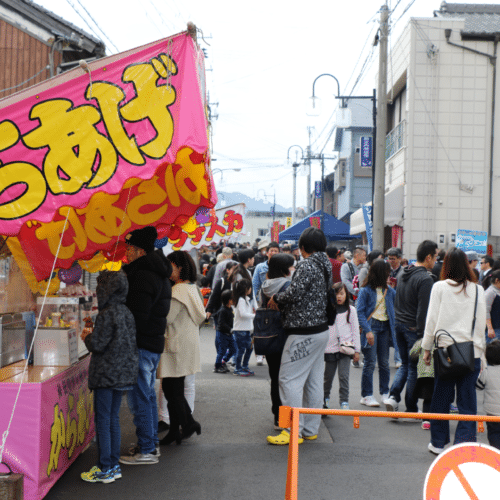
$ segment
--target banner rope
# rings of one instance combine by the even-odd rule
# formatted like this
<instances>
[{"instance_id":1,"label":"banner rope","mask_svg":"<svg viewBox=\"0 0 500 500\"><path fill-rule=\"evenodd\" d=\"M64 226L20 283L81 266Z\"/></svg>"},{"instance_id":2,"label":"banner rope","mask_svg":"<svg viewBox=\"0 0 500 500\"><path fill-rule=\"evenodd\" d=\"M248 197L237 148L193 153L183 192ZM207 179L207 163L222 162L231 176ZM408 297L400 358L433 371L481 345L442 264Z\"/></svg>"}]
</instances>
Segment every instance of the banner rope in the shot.
<instances>
[{"instance_id":1,"label":"banner rope","mask_svg":"<svg viewBox=\"0 0 500 500\"><path fill-rule=\"evenodd\" d=\"M52 267L39 315L26 361L22 374L21 379L7 428L2 435L2 442L0 446L0 463L2 463L5 446L10 430L11 425L17 404L24 379L24 377L28 367L28 363L31 355L38 330L42 314L52 279L52 278L62 243L62 241L67 225L70 209L69 207L65 221L57 250Z\"/></svg>"}]
</instances>

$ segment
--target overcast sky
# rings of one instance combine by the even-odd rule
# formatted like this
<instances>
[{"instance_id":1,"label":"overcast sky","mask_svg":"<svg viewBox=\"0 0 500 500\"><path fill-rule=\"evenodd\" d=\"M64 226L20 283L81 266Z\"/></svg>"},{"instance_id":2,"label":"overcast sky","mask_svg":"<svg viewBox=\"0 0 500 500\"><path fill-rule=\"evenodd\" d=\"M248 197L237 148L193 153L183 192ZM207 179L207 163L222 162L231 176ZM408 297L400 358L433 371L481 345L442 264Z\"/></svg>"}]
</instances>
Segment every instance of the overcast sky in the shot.
<instances>
[{"instance_id":1,"label":"overcast sky","mask_svg":"<svg viewBox=\"0 0 500 500\"><path fill-rule=\"evenodd\" d=\"M334 124L337 88L334 79L324 77L317 81L315 94L321 98L322 114L316 118L307 116L306 111L314 79L322 73L331 73L339 80L342 94L351 94L355 81L360 78L352 95L371 95L376 85L375 76L378 66L378 48L372 49L372 42L378 28L379 10L384 0L287 0L255 0L247 4L225 0L36 0L39 4L103 40L110 55L186 30L187 21L192 21L202 30L208 45L200 38L200 46L207 49L206 68L210 101L219 118L214 122L213 147L214 169L242 169L238 172L230 171L214 174L217 189L230 192L239 191L253 197L272 199L275 192L277 204L292 207L292 168L286 164L287 151L291 145L300 145L304 150L308 142L308 126L314 127L312 134L313 152L332 156L331 146L324 147ZM388 4L393 10L390 44L394 44L410 17L433 17L433 11L439 9L442 0L390 0ZM306 177L298 177L297 206L306 206ZM313 165L312 180L320 180L320 166ZM327 163L327 174L333 170L333 160ZM290 152L293 159L300 149L294 147ZM485 3L477 0L470 0L466 3ZM360 74L364 62L366 69Z\"/></svg>"}]
</instances>

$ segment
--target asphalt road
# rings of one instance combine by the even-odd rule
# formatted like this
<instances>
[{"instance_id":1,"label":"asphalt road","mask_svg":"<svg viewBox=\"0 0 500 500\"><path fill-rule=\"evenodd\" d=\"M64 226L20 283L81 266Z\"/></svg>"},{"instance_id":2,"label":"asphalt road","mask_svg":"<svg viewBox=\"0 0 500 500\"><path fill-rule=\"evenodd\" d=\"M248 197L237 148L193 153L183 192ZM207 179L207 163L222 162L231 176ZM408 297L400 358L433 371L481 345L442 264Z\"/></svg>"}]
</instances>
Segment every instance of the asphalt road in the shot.
<instances>
[{"instance_id":1,"label":"asphalt road","mask_svg":"<svg viewBox=\"0 0 500 500\"><path fill-rule=\"evenodd\" d=\"M214 330L208 326L201 329L202 373L197 375L194 417L202 424L202 434L177 445L162 447L159 465L122 466L123 478L110 484L89 484L80 480L80 472L89 470L96 463L97 451L95 443L79 457L47 495L46 500L128 499L175 500L251 500L283 500L285 495L288 447L267 445L266 436L274 433L269 392L270 388L267 366L257 366L253 355L249 366L256 372L254 377L241 378L230 374L216 374L212 373L215 357ZM380 418L361 418L360 429L353 429L353 418L330 416L322 419L318 440L299 445L299 500L325 500L351 498L371 500L421 499L426 473L435 457L427 449L430 431L422 430L419 423L407 423ZM124 399L121 411L123 452L135 439L135 430ZM350 368L350 409L367 409L359 404L361 369ZM330 403L338 408L338 385L335 379ZM487 443L486 434L479 434L479 441ZM391 366L391 381L396 369ZM376 374L374 386L379 385ZM457 425L451 422L452 432Z\"/></svg>"}]
</instances>

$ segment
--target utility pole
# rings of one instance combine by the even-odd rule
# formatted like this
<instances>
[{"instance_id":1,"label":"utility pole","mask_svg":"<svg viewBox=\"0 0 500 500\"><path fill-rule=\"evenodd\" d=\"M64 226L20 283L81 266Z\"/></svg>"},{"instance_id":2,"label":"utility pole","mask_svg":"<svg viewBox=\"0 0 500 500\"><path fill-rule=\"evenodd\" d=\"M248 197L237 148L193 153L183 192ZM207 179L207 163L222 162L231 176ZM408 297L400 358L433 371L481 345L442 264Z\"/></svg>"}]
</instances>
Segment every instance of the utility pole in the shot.
<instances>
[{"instance_id":1,"label":"utility pole","mask_svg":"<svg viewBox=\"0 0 500 500\"><path fill-rule=\"evenodd\" d=\"M384 222L385 200L385 146L387 126L387 53L389 25L388 26L389 12L387 4L381 6L380 18L379 57L378 92L377 121L376 153L375 166L373 200L373 242L374 248L384 251Z\"/></svg>"},{"instance_id":2,"label":"utility pole","mask_svg":"<svg viewBox=\"0 0 500 500\"><path fill-rule=\"evenodd\" d=\"M325 231L324 222L324 155L322 154L320 155L321 159L321 208L321 212L320 227L323 232Z\"/></svg>"},{"instance_id":3,"label":"utility pole","mask_svg":"<svg viewBox=\"0 0 500 500\"><path fill-rule=\"evenodd\" d=\"M293 200L292 225L294 225L296 221L296 188L297 168L299 167L299 163L294 163L292 164L293 170Z\"/></svg>"},{"instance_id":4,"label":"utility pole","mask_svg":"<svg viewBox=\"0 0 500 500\"><path fill-rule=\"evenodd\" d=\"M307 154L306 157L306 163L308 167L307 182L307 211L309 215L312 211L311 202L311 127L308 127L308 131L309 143L306 149Z\"/></svg>"}]
</instances>

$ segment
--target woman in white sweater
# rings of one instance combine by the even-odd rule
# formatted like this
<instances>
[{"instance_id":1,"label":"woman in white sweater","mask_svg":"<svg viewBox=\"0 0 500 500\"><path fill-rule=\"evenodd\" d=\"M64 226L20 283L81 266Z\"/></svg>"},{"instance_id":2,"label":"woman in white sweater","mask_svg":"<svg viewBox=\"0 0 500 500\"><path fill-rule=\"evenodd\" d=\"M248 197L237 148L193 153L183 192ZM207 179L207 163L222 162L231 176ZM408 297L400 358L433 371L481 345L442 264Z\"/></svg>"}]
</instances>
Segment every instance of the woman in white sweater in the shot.
<instances>
[{"instance_id":1,"label":"woman in white sweater","mask_svg":"<svg viewBox=\"0 0 500 500\"><path fill-rule=\"evenodd\" d=\"M477 411L475 384L479 374L485 345L486 307L483 287L476 285L477 280L468 262L466 255L462 250L454 248L445 255L441 276L444 280L434 284L430 298L422 347L425 351L424 360L429 366L431 362L431 350L434 343L436 333L440 330L445 330L457 342L473 341L474 347L475 368L473 372L451 380L443 380L435 373L434 393L431 405L431 413L449 413L450 406L454 399L456 390L457 404L460 414L475 415ZM450 441L449 420L431 421L431 441L427 447L432 453L439 454ZM476 422L459 421L455 434L454 444L476 441ZM448 335L439 335L438 347L446 347L454 342ZM474 313L477 298L476 320L474 324Z\"/></svg>"}]
</instances>

